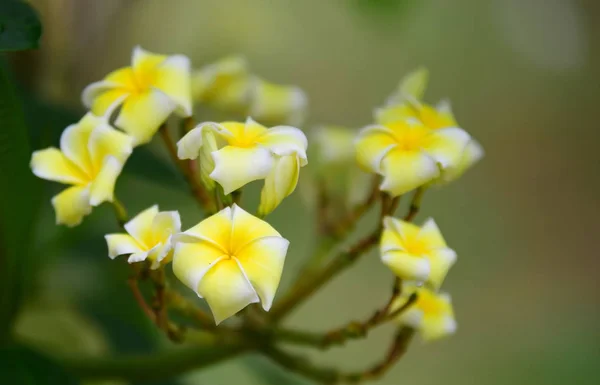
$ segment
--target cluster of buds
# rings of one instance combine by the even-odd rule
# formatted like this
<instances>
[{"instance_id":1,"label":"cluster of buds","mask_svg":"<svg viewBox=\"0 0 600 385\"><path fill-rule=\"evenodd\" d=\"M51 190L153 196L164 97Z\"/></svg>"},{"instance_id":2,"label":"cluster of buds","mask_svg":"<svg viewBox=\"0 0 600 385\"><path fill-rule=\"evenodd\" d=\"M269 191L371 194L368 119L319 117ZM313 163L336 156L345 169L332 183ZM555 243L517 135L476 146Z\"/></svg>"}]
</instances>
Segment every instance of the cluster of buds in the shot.
<instances>
[{"instance_id":1,"label":"cluster of buds","mask_svg":"<svg viewBox=\"0 0 600 385\"><path fill-rule=\"evenodd\" d=\"M319 171L307 175L319 184L317 226L320 241L314 254L307 259L294 284L281 300L274 302L290 243L264 219L296 189L301 169L308 164L308 140L301 129L286 124L301 124L306 108L306 96L298 88L271 84L249 73L247 63L239 58L228 58L193 72L188 57L159 55L135 47L131 65L114 71L85 89L81 98L90 111L77 123L66 128L60 139L60 149L54 147L34 152L30 165L36 176L71 186L52 199L57 223L75 227L97 206L105 202L113 203L122 232L105 235L110 259L125 255L132 266L130 286L144 313L175 342L185 341L192 328L236 342L238 350L256 349L286 368L323 383L356 382L379 376L398 360L416 330L428 341L455 332L456 326L449 296L438 291L457 254L449 248L432 218L419 227L412 223L427 188L454 180L483 156L482 147L457 125L447 101L433 108L422 101L428 76L422 68L408 75L384 107L375 111L375 122L354 135L351 130L324 126L315 136ZM313 333L281 327L281 320L312 294L378 244L381 260L395 276L391 296L368 320L353 322L325 333ZM123 204L115 197L114 188L119 175L134 149L149 142L159 131L174 162L180 168L205 215L196 225L182 232L179 211L160 211L157 204L129 218ZM370 330L389 321L399 325L386 359L372 368L350 373L317 367L279 348L282 343L306 345L322 349L367 335ZM350 183L368 187L349 199L340 199L328 185L321 171L329 167L345 171ZM235 121L192 123L195 103L249 116L242 122ZM380 216L373 232L346 248L339 247L363 215L380 204ZM243 188L250 182L264 180L259 204L254 211L240 203ZM198 301L175 289L168 265L177 279L208 304L213 316L211 320ZM173 114L181 118L183 137L174 141L166 120ZM413 191L408 213L401 219L394 217L401 197ZM150 281L154 294L151 306L139 288L139 281ZM346 201L346 208L332 213L330 201ZM175 321L171 313L179 312L187 322ZM220 323L237 315L235 322ZM269 128L256 121L276 124ZM362 171L351 165L356 160Z\"/></svg>"}]
</instances>

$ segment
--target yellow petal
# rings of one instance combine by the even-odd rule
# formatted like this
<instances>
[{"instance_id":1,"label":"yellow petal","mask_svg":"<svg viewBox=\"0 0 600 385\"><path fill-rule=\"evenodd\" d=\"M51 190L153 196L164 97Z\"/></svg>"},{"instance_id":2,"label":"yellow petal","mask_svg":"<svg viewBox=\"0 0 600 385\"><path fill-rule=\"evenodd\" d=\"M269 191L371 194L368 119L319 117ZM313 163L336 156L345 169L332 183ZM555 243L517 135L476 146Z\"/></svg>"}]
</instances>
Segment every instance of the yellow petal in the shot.
<instances>
[{"instance_id":1,"label":"yellow petal","mask_svg":"<svg viewBox=\"0 0 600 385\"><path fill-rule=\"evenodd\" d=\"M395 102L400 102L409 98L417 100L421 100L423 97L428 84L429 76L429 72L425 67L420 67L406 75L401 81L399 85L398 90L395 94L391 96L390 101Z\"/></svg>"},{"instance_id":2,"label":"yellow petal","mask_svg":"<svg viewBox=\"0 0 600 385\"><path fill-rule=\"evenodd\" d=\"M429 247L434 248L439 248L446 247L447 245L439 228L433 219L434 218L428 218L425 222L419 231L417 237L420 241L421 240L426 243Z\"/></svg>"},{"instance_id":3,"label":"yellow petal","mask_svg":"<svg viewBox=\"0 0 600 385\"><path fill-rule=\"evenodd\" d=\"M418 113L410 104L404 103L400 104L393 105L378 109L375 112L375 116L377 123L382 124L386 124L404 120L411 118L418 118Z\"/></svg>"},{"instance_id":4,"label":"yellow petal","mask_svg":"<svg viewBox=\"0 0 600 385\"><path fill-rule=\"evenodd\" d=\"M158 205L154 205L138 214L124 225L125 230L146 250L150 249L154 246L153 237L153 227L154 219L159 211Z\"/></svg>"},{"instance_id":5,"label":"yellow petal","mask_svg":"<svg viewBox=\"0 0 600 385\"><path fill-rule=\"evenodd\" d=\"M467 144L470 140L470 135L460 128L445 128L430 132L431 133L423 146L423 150L425 151L433 158L444 168L456 166L461 158Z\"/></svg>"},{"instance_id":6,"label":"yellow petal","mask_svg":"<svg viewBox=\"0 0 600 385\"><path fill-rule=\"evenodd\" d=\"M431 269L429 277L427 281L436 289L440 288L450 268L456 261L457 257L455 252L451 249L443 247L432 251L426 256L430 263L430 267Z\"/></svg>"},{"instance_id":7,"label":"yellow petal","mask_svg":"<svg viewBox=\"0 0 600 385\"><path fill-rule=\"evenodd\" d=\"M175 246L173 257L173 271L176 277L189 288L198 294L198 286L201 280L209 269L216 263L227 256L222 250L207 242L199 241L190 243L178 242Z\"/></svg>"},{"instance_id":8,"label":"yellow petal","mask_svg":"<svg viewBox=\"0 0 600 385\"><path fill-rule=\"evenodd\" d=\"M297 154L302 161L302 166L306 165L306 151L308 144L306 136L300 129L289 126L277 126L271 128L258 138L257 142L266 147L272 152L277 155L282 156Z\"/></svg>"},{"instance_id":9,"label":"yellow petal","mask_svg":"<svg viewBox=\"0 0 600 385\"><path fill-rule=\"evenodd\" d=\"M286 239L276 236L267 236L256 240L247 244L241 249L237 251L236 256L243 270L259 296L264 310L268 311L272 304L280 280L289 243Z\"/></svg>"},{"instance_id":10,"label":"yellow petal","mask_svg":"<svg viewBox=\"0 0 600 385\"><path fill-rule=\"evenodd\" d=\"M252 88L251 104L249 114L259 120L273 124L280 124L284 123L291 124L301 124L306 114L308 101L305 93L299 88L294 86L280 85L268 82L257 78Z\"/></svg>"},{"instance_id":11,"label":"yellow petal","mask_svg":"<svg viewBox=\"0 0 600 385\"><path fill-rule=\"evenodd\" d=\"M280 237L280 234L269 224L265 221L250 214L235 204L231 208L231 215L233 222L231 229L231 250L233 255L247 244L254 241L259 238L270 236L275 236Z\"/></svg>"},{"instance_id":12,"label":"yellow petal","mask_svg":"<svg viewBox=\"0 0 600 385\"><path fill-rule=\"evenodd\" d=\"M234 259L223 259L210 268L201 280L198 289L198 293L206 299L215 319L217 325L226 319L232 316L249 304L259 302L259 298L252 286Z\"/></svg>"},{"instance_id":13,"label":"yellow petal","mask_svg":"<svg viewBox=\"0 0 600 385\"><path fill-rule=\"evenodd\" d=\"M232 227L232 211L230 207L227 207L217 213L205 219L193 227L189 229L182 234L182 237L192 242L196 240L203 240L212 244L221 250L223 254L228 254L231 239Z\"/></svg>"},{"instance_id":14,"label":"yellow petal","mask_svg":"<svg viewBox=\"0 0 600 385\"><path fill-rule=\"evenodd\" d=\"M383 263L389 267L395 275L402 279L422 282L426 281L429 277L431 269L429 260L425 258L415 256L403 251L396 251L392 250L383 254L381 258Z\"/></svg>"},{"instance_id":15,"label":"yellow petal","mask_svg":"<svg viewBox=\"0 0 600 385\"><path fill-rule=\"evenodd\" d=\"M102 116L106 114L110 107L116 107L123 98L130 93L135 91L137 87L136 81L131 67L125 67L111 72L104 80L93 83L87 86L82 93L82 100L84 105L92 110L95 115Z\"/></svg>"},{"instance_id":16,"label":"yellow petal","mask_svg":"<svg viewBox=\"0 0 600 385\"><path fill-rule=\"evenodd\" d=\"M115 123L120 128L121 128L133 137L135 145L143 144L149 142L157 131L162 123L164 123L176 106L174 102L165 94L156 90L150 90L145 92L129 96L125 101Z\"/></svg>"},{"instance_id":17,"label":"yellow petal","mask_svg":"<svg viewBox=\"0 0 600 385\"><path fill-rule=\"evenodd\" d=\"M480 160L484 156L484 152L483 148L480 143L473 139L471 139L468 143L456 166L452 167L452 166L445 169L442 175L443 182L449 182L458 179L464 172L470 168Z\"/></svg>"},{"instance_id":18,"label":"yellow petal","mask_svg":"<svg viewBox=\"0 0 600 385\"><path fill-rule=\"evenodd\" d=\"M68 126L63 132L60 139L60 147L65 156L75 164L91 178L93 175L93 168L88 147L90 136L95 127L102 122L101 119L88 112L78 123Z\"/></svg>"},{"instance_id":19,"label":"yellow petal","mask_svg":"<svg viewBox=\"0 0 600 385\"><path fill-rule=\"evenodd\" d=\"M122 170L123 163L114 157L112 156L106 156L102 167L91 184L90 193L90 203L92 206L96 206L106 201L111 202L113 201L114 190L117 179Z\"/></svg>"},{"instance_id":20,"label":"yellow petal","mask_svg":"<svg viewBox=\"0 0 600 385\"><path fill-rule=\"evenodd\" d=\"M291 194L295 189L299 178L300 164L300 159L296 154L276 158L273 168L265 180L265 184L261 192L261 198L258 210L259 216L265 216L271 212L281 203L283 199Z\"/></svg>"},{"instance_id":21,"label":"yellow petal","mask_svg":"<svg viewBox=\"0 0 600 385\"><path fill-rule=\"evenodd\" d=\"M99 123L93 130L89 138L88 149L92 165L96 174L104 167L106 157L112 157L123 164L132 152L133 139L129 136L119 131L112 128L105 123Z\"/></svg>"},{"instance_id":22,"label":"yellow petal","mask_svg":"<svg viewBox=\"0 0 600 385\"><path fill-rule=\"evenodd\" d=\"M89 202L89 188L86 186L74 186L64 190L60 193L53 197L51 201L56 213L56 224L63 224L72 227L81 223L83 217L91 213L92 207Z\"/></svg>"},{"instance_id":23,"label":"yellow petal","mask_svg":"<svg viewBox=\"0 0 600 385\"><path fill-rule=\"evenodd\" d=\"M245 148L230 146L226 146L220 150L212 153L215 167L210 177L222 186L225 194L228 194L255 180L266 178L272 168L273 162L272 156L267 149L260 147Z\"/></svg>"},{"instance_id":24,"label":"yellow petal","mask_svg":"<svg viewBox=\"0 0 600 385\"><path fill-rule=\"evenodd\" d=\"M135 78L138 84L150 85L156 74L157 67L167 59L166 55L155 54L145 50L139 46L136 46L133 51L132 58L132 67Z\"/></svg>"},{"instance_id":25,"label":"yellow petal","mask_svg":"<svg viewBox=\"0 0 600 385\"><path fill-rule=\"evenodd\" d=\"M34 174L41 178L67 184L87 184L88 176L71 161L59 150L55 148L47 148L47 149L36 151L32 154L30 165Z\"/></svg>"},{"instance_id":26,"label":"yellow petal","mask_svg":"<svg viewBox=\"0 0 600 385\"><path fill-rule=\"evenodd\" d=\"M152 227L152 234L154 243L161 243L167 247L170 247L170 238L180 232L181 228L181 222L179 214L177 211L165 211L157 213L153 220Z\"/></svg>"},{"instance_id":27,"label":"yellow petal","mask_svg":"<svg viewBox=\"0 0 600 385\"><path fill-rule=\"evenodd\" d=\"M126 254L130 254L142 251L142 247L134 238L127 234L109 234L104 236L108 246L108 253L110 258L113 259L120 255Z\"/></svg>"},{"instance_id":28,"label":"yellow petal","mask_svg":"<svg viewBox=\"0 0 600 385\"><path fill-rule=\"evenodd\" d=\"M381 169L384 179L380 187L381 190L389 192L392 196L398 196L424 185L433 180L439 175L439 170L435 160L423 151L403 151L399 149L393 149L383 157Z\"/></svg>"},{"instance_id":29,"label":"yellow petal","mask_svg":"<svg viewBox=\"0 0 600 385\"><path fill-rule=\"evenodd\" d=\"M177 104L177 112L182 116L191 116L192 112L191 95L191 78L190 59L183 55L175 55L167 58L158 66L156 75L153 84L153 86L159 89L163 92Z\"/></svg>"},{"instance_id":30,"label":"yellow petal","mask_svg":"<svg viewBox=\"0 0 600 385\"><path fill-rule=\"evenodd\" d=\"M390 150L396 147L396 142L391 131L387 128L382 126L367 126L361 130L355 144L358 164L366 171L373 172L380 172L382 160Z\"/></svg>"}]
</instances>

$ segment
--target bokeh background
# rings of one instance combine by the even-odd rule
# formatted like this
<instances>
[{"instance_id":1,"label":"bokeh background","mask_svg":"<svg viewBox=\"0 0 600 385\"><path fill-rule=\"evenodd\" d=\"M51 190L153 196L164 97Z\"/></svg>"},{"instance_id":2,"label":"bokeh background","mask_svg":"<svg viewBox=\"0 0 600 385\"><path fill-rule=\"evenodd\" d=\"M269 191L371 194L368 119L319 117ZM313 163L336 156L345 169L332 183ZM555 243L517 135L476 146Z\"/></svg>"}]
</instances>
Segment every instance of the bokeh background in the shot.
<instances>
[{"instance_id":1,"label":"bokeh background","mask_svg":"<svg viewBox=\"0 0 600 385\"><path fill-rule=\"evenodd\" d=\"M378 384L448 385L459 384L600 384L599 216L600 205L598 105L600 101L600 3L593 0L222 0L218 1L84 0L33 0L45 27L41 49L10 58L23 97L34 149L58 144L59 132L84 112L79 98L83 87L111 70L129 63L132 47L138 44L151 51L188 54L197 68L235 52L247 56L253 71L271 80L301 86L309 96L310 114L304 130L326 123L358 128L371 122L372 109L382 103L404 74L422 64L431 70L431 80L426 99L431 102L449 96L460 124L481 141L487 152L485 159L456 183L427 193L419 220L433 215L459 257L444 286L453 297L460 330L454 337L431 344L415 343L407 356ZM27 308L17 325L20 335L47 349L98 354L142 352L164 349L168 345L138 311L126 287L127 266L108 260L102 234L117 231L110 207L99 207L77 229L56 228L49 199L60 187L43 182L44 195L34 244L37 270L30 284ZM373 252L294 313L287 324L319 331L367 316L388 297L392 277ZM134 156L118 183L117 192L132 214L156 202L164 209L179 209L186 227L196 223L202 215L187 193L186 186L166 160L161 143L155 140L144 154ZM313 244L313 219L300 192L295 193L269 219L291 243L281 290L289 283ZM244 357L161 384L282 384L295 380L276 370L265 380L263 373L272 372L270 363L255 357ZM367 366L383 356L391 330L383 326L366 341L311 355L320 362L350 369Z\"/></svg>"}]
</instances>

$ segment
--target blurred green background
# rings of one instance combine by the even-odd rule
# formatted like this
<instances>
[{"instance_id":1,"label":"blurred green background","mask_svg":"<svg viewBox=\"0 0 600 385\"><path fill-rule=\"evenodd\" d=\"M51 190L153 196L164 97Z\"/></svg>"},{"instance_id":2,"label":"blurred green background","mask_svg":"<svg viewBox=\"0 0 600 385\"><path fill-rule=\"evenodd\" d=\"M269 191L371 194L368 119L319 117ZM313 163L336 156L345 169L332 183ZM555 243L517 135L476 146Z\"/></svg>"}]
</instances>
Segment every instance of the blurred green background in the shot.
<instances>
[{"instance_id":1,"label":"blurred green background","mask_svg":"<svg viewBox=\"0 0 600 385\"><path fill-rule=\"evenodd\" d=\"M598 217L600 213L598 104L600 100L600 2L589 0L222 0L218 1L82 0L34 0L45 30L40 50L13 55L10 61L25 104L33 150L57 144L61 130L82 115L81 90L113 69L129 64L132 47L138 44L151 51L188 54L197 68L230 54L245 54L253 71L275 82L299 85L309 95L310 115L304 131L324 122L358 128L371 122L372 109L382 103L404 74L422 64L431 70L431 82L426 98L430 103L449 96L460 124L482 143L487 153L483 161L456 183L427 193L418 221L433 215L459 258L444 285L453 298L460 331L449 339L426 345L417 341L407 355L379 384L445 385L462 384L600 384L600 326ZM109 351L140 352L163 349L168 345L138 311L126 285L127 267L108 259L102 234L118 231L109 206L101 206L76 229L56 228L49 198L61 188L43 182L44 193L34 243L34 264L40 271L31 275L27 293L28 307L19 320L18 332L47 349L105 354ZM388 297L392 278L374 252L330 284L289 319L287 324L319 331L367 316ZM184 229L202 218L184 183L165 159L162 144L155 140L145 152L134 155L118 183L117 192L132 214L157 202L164 209L181 211ZM314 218L306 213L301 192L295 193L268 219L291 243L280 292L287 286L311 248ZM288 377L276 371L267 381L261 377L272 367L265 360L251 357L230 361L164 384L284 384ZM352 369L369 366L384 354L391 330L383 326L365 340L323 353L309 353L321 362Z\"/></svg>"}]
</instances>

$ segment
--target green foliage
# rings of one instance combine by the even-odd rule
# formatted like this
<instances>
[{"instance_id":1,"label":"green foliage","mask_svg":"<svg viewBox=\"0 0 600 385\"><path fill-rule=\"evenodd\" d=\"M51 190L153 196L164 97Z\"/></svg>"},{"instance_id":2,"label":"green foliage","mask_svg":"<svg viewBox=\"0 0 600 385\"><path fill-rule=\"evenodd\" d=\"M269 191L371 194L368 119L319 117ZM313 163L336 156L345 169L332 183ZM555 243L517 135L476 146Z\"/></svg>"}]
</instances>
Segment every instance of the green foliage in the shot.
<instances>
[{"instance_id":1,"label":"green foliage","mask_svg":"<svg viewBox=\"0 0 600 385\"><path fill-rule=\"evenodd\" d=\"M41 24L36 13L29 4L18 0L2 0L0 3L0 51L16 51L37 48L42 30Z\"/></svg>"},{"instance_id":2,"label":"green foliage","mask_svg":"<svg viewBox=\"0 0 600 385\"><path fill-rule=\"evenodd\" d=\"M0 189L0 342L8 338L11 325L20 304L28 277L27 270L30 238L41 192L38 182L34 177L28 167L31 152L28 139L27 130L19 100L16 98L13 86L9 78L4 62L0 62L0 119L2 126L0 130L0 178L3 182L4 187Z\"/></svg>"},{"instance_id":3,"label":"green foliage","mask_svg":"<svg viewBox=\"0 0 600 385\"><path fill-rule=\"evenodd\" d=\"M2 383L7 384L32 385L44 384L45 385L75 385L80 382L73 378L52 361L43 355L27 347L23 346L11 345L0 349L0 368Z\"/></svg>"}]
</instances>

